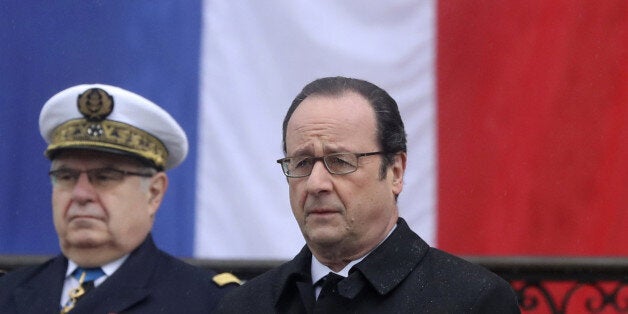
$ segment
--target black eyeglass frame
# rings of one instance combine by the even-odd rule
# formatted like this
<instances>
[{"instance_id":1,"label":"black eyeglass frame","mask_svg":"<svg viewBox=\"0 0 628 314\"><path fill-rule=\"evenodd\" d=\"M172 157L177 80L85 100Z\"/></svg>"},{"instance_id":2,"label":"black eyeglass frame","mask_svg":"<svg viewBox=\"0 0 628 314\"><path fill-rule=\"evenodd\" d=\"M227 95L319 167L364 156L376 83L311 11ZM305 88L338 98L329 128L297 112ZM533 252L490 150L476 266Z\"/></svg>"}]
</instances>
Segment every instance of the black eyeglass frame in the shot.
<instances>
[{"instance_id":1,"label":"black eyeglass frame","mask_svg":"<svg viewBox=\"0 0 628 314\"><path fill-rule=\"evenodd\" d=\"M355 172L358 168L359 164L359 159L363 157L388 153L384 151L374 151L376 152L356 153L346 152L329 154L317 157L297 156L287 157L279 159L276 162L280 164L282 168L282 171L286 177L291 178L299 178L306 177L310 175L314 164L318 161L322 161L327 171L332 174L339 175L343 175ZM354 155L356 158L356 166L352 171L339 173L333 172L328 165L326 158L327 158L339 155ZM288 174L289 170L287 167L288 163L285 162L298 157L304 157L303 160L307 159L312 161L312 167L307 174L297 176Z\"/></svg>"}]
</instances>

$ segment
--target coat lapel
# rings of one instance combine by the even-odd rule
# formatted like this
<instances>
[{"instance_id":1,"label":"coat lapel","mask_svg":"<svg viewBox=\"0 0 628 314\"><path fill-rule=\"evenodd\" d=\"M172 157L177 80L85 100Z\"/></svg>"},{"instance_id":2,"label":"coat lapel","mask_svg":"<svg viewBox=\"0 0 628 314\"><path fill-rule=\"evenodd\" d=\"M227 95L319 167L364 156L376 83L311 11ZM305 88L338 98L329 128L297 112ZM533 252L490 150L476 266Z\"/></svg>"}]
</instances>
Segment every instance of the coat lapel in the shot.
<instances>
[{"instance_id":1,"label":"coat lapel","mask_svg":"<svg viewBox=\"0 0 628 314\"><path fill-rule=\"evenodd\" d=\"M276 312L295 313L311 313L314 305L314 290L312 286L311 274L310 270L311 264L311 253L306 245L294 259L286 263L284 269L283 267L273 289L272 297L274 301Z\"/></svg>"},{"instance_id":2,"label":"coat lapel","mask_svg":"<svg viewBox=\"0 0 628 314\"><path fill-rule=\"evenodd\" d=\"M60 309L60 300L63 287L64 278L67 266L67 260L61 255L50 260L44 264L37 270L36 275L24 284L16 288L13 294L18 308L18 313L48 313L52 309Z\"/></svg>"}]
</instances>

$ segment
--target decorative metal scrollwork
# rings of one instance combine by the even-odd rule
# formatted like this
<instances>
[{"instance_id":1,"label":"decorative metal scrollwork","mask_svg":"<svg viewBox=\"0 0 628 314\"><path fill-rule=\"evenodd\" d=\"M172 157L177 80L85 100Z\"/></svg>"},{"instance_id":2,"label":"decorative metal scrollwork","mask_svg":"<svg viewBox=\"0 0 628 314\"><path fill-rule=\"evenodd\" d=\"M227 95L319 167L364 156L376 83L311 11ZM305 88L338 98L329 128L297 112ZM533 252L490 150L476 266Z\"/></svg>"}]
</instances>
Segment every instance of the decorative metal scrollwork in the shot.
<instances>
[{"instance_id":1,"label":"decorative metal scrollwork","mask_svg":"<svg viewBox=\"0 0 628 314\"><path fill-rule=\"evenodd\" d=\"M511 280L511 284L515 290L519 298L522 313L545 313L549 312L558 314L579 313L628 313L628 282L624 281L553 281L533 280L529 281L523 280Z\"/></svg>"}]
</instances>

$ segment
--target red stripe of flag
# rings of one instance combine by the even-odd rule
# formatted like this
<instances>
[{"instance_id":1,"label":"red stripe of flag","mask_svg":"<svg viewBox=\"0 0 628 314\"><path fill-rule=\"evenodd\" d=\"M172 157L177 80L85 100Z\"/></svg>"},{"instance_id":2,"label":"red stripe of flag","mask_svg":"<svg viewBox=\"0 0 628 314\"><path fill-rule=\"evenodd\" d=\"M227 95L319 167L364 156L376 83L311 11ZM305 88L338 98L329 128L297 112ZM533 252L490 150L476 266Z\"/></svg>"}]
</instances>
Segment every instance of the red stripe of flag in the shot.
<instances>
[{"instance_id":1,"label":"red stripe of flag","mask_svg":"<svg viewBox=\"0 0 628 314\"><path fill-rule=\"evenodd\" d=\"M478 1L449 0L438 2L437 82L438 110L438 204L437 243L441 248L458 254L495 255L628 255L628 2L623 0L590 1L586 0Z\"/></svg>"}]
</instances>

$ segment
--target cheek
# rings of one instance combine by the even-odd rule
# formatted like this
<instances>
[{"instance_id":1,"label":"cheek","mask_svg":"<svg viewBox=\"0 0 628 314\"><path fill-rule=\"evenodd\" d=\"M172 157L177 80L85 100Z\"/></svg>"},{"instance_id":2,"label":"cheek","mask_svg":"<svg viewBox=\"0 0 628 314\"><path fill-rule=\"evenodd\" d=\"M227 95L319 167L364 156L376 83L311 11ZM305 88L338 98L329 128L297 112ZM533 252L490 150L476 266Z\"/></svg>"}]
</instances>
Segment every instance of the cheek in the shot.
<instances>
[{"instance_id":1,"label":"cheek","mask_svg":"<svg viewBox=\"0 0 628 314\"><path fill-rule=\"evenodd\" d=\"M111 232L118 238L131 240L146 233L150 228L152 219L147 208L146 204L141 204L130 202L121 202L110 202L106 205L107 211L108 221L107 225Z\"/></svg>"},{"instance_id":2,"label":"cheek","mask_svg":"<svg viewBox=\"0 0 628 314\"><path fill-rule=\"evenodd\" d=\"M70 197L69 193L62 192L55 189L53 189L52 193L51 200L53 207L54 208L58 207L62 207L63 202L64 203L68 203L70 201ZM68 206L63 206L66 207Z\"/></svg>"},{"instance_id":3,"label":"cheek","mask_svg":"<svg viewBox=\"0 0 628 314\"><path fill-rule=\"evenodd\" d=\"M70 199L69 195L65 195L68 193L55 192L53 189L51 204L52 202L53 220L54 224L58 227L63 225L64 219L65 214L68 208L70 203Z\"/></svg>"},{"instance_id":4,"label":"cheek","mask_svg":"<svg viewBox=\"0 0 628 314\"><path fill-rule=\"evenodd\" d=\"M292 213L299 225L301 225L304 218L303 202L302 199L303 199L300 195L296 188L292 185L290 185L289 190L289 197L291 209Z\"/></svg>"},{"instance_id":5,"label":"cheek","mask_svg":"<svg viewBox=\"0 0 628 314\"><path fill-rule=\"evenodd\" d=\"M291 206L294 210L300 208L302 209L304 205L305 199L305 193L301 192L303 191L303 189L299 187L302 186L297 182L290 182L289 185L289 197Z\"/></svg>"},{"instance_id":6,"label":"cheek","mask_svg":"<svg viewBox=\"0 0 628 314\"><path fill-rule=\"evenodd\" d=\"M379 181L373 181L367 184L356 184L350 189L344 189L338 188L338 194L340 199L346 208L349 219L355 223L362 224L368 224L368 222L379 219L384 213L386 208L390 206L387 194L390 194L390 191L383 191L384 187L381 185L374 182L381 182Z\"/></svg>"}]
</instances>

